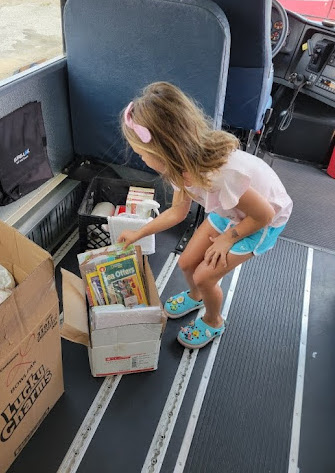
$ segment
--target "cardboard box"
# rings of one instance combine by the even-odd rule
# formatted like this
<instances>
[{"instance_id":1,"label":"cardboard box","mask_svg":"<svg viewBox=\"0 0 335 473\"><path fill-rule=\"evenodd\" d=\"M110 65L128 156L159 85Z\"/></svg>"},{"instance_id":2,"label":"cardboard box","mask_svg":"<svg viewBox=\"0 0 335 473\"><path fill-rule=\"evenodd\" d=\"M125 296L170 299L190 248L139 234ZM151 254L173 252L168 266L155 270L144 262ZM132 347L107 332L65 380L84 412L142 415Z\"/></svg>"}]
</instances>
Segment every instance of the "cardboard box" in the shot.
<instances>
[{"instance_id":1,"label":"cardboard box","mask_svg":"<svg viewBox=\"0 0 335 473\"><path fill-rule=\"evenodd\" d=\"M0 263L12 273L17 284L11 296L0 305L0 459L0 473L5 472L29 440L64 391L59 323L59 305L54 278L54 265L50 255L16 230L0 221Z\"/></svg>"},{"instance_id":2,"label":"cardboard box","mask_svg":"<svg viewBox=\"0 0 335 473\"><path fill-rule=\"evenodd\" d=\"M85 292L85 286L82 279L62 268L63 282L63 303L64 321L61 332L62 336L67 339L87 346L90 366L92 375L96 377L120 374L126 374L153 370L157 369L160 349L161 337L166 325L166 317L162 308L153 276L147 257L142 258L140 247L136 247L149 302L149 307L113 312L113 322L106 322L106 319L101 319L100 329L93 329L90 324Z\"/></svg>"}]
</instances>

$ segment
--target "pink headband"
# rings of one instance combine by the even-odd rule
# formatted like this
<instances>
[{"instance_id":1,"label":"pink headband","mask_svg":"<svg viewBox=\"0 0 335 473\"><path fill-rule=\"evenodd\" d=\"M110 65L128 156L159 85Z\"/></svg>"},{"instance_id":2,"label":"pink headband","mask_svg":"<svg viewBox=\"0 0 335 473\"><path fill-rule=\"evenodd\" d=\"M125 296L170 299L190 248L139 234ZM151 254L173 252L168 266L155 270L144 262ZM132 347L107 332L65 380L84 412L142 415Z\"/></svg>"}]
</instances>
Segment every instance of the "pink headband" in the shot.
<instances>
[{"instance_id":1,"label":"pink headband","mask_svg":"<svg viewBox=\"0 0 335 473\"><path fill-rule=\"evenodd\" d=\"M149 143L152 139L150 131L147 128L135 123L134 122L131 116L131 114L133 107L134 103L130 102L126 109L125 108L124 117L125 123L127 127L131 129L136 133L143 143Z\"/></svg>"}]
</instances>

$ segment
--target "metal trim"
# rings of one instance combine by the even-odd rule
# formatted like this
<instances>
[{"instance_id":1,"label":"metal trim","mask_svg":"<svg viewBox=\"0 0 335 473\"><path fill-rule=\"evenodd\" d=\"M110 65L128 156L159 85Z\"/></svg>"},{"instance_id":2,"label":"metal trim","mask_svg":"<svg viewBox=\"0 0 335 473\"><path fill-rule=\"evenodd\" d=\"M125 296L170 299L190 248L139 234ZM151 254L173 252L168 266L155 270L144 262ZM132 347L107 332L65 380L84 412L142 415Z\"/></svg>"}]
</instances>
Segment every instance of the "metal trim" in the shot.
<instances>
[{"instance_id":1,"label":"metal trim","mask_svg":"<svg viewBox=\"0 0 335 473\"><path fill-rule=\"evenodd\" d=\"M314 249L309 248L307 257L305 281L304 296L302 314L302 320L299 352L297 374L295 398L293 413L292 428L290 452L289 458L288 473L295 473L299 471L298 466L300 437L301 421L305 370L308 324L312 276L313 258Z\"/></svg>"}]
</instances>

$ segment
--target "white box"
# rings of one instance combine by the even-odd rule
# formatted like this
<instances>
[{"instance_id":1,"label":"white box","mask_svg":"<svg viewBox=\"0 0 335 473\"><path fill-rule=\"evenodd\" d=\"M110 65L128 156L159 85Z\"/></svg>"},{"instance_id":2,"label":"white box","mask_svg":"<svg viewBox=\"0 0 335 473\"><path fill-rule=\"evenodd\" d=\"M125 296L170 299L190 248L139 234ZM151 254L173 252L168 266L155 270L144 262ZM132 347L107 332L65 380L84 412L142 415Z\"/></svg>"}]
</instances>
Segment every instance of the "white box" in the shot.
<instances>
[{"instance_id":1,"label":"white box","mask_svg":"<svg viewBox=\"0 0 335 473\"><path fill-rule=\"evenodd\" d=\"M160 340L148 342L126 343L92 348L88 348L89 357L92 375L97 377L121 374L126 374L137 373L145 371L152 371L157 369L160 349Z\"/></svg>"},{"instance_id":2,"label":"white box","mask_svg":"<svg viewBox=\"0 0 335 473\"><path fill-rule=\"evenodd\" d=\"M120 327L126 325L135 325L139 323L144 324L149 324L154 323L158 324L161 323L161 311L157 311L157 307L147 307L145 308L135 308L131 309L127 308L116 311L110 312L106 312L106 314L100 314L93 319L91 326L91 330L97 330L109 328L114 327ZM105 306L99 306L99 309L103 308Z\"/></svg>"},{"instance_id":3,"label":"white box","mask_svg":"<svg viewBox=\"0 0 335 473\"><path fill-rule=\"evenodd\" d=\"M71 272L62 269L63 283L63 303L64 321L61 332L62 336L71 341L87 345L92 376L96 377L110 375L132 373L153 370L157 369L160 349L161 337L166 325L166 317L161 304L151 269L147 257L144 257L144 262L142 266L142 255L139 247L137 247L138 257L150 307L121 311L115 312L115 319L112 324L110 320L101 318L99 329L91 329L89 322L84 284L82 280Z\"/></svg>"}]
</instances>

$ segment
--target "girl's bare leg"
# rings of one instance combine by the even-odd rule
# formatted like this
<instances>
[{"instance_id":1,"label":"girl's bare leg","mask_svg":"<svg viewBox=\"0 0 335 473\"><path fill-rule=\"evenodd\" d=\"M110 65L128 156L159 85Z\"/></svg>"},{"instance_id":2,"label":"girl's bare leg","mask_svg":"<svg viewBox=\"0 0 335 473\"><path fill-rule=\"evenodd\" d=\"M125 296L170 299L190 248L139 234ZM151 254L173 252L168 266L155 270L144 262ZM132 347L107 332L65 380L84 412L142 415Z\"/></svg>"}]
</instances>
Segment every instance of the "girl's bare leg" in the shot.
<instances>
[{"instance_id":1,"label":"girl's bare leg","mask_svg":"<svg viewBox=\"0 0 335 473\"><path fill-rule=\"evenodd\" d=\"M198 300L203 299L206 309L206 313L202 320L209 325L216 327L222 325L221 309L223 298L222 290L217 282L235 267L251 258L254 254L236 255L229 253L227 257L227 267L223 269L219 262L217 266L214 270L203 261L206 250L210 247L212 243L209 238L218 236L219 234L210 224L206 218L193 235L186 248L179 259L178 263L190 288L189 296L193 299Z\"/></svg>"},{"instance_id":2,"label":"girl's bare leg","mask_svg":"<svg viewBox=\"0 0 335 473\"><path fill-rule=\"evenodd\" d=\"M244 255L237 255L228 253L227 258L227 267L223 268L219 260L217 267L214 269L203 261L199 265L193 275L193 282L202 296L206 310L203 321L209 325L214 327L218 327L222 325L223 321L221 314L221 310L223 298L223 294L220 286L217 284L219 280L240 264L250 259L254 255L251 253Z\"/></svg>"},{"instance_id":3,"label":"girl's bare leg","mask_svg":"<svg viewBox=\"0 0 335 473\"><path fill-rule=\"evenodd\" d=\"M198 300L202 299L202 295L198 287L194 284L193 275L199 264L203 261L206 250L210 247L212 243L209 238L210 236L214 237L218 236L218 232L212 227L206 219L195 232L184 251L179 259L178 264L182 271L190 289L189 296L193 299Z\"/></svg>"}]
</instances>

